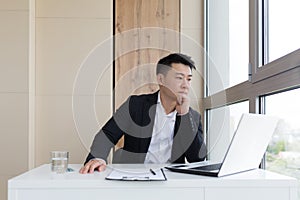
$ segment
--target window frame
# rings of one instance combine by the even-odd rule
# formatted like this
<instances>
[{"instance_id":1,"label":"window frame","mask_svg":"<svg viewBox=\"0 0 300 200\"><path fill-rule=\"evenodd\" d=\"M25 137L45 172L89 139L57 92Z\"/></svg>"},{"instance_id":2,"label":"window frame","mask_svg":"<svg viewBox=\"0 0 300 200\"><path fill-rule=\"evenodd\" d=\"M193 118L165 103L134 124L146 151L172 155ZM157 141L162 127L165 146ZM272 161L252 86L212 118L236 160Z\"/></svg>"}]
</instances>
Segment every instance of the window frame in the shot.
<instances>
[{"instance_id":1,"label":"window frame","mask_svg":"<svg viewBox=\"0 0 300 200\"><path fill-rule=\"evenodd\" d=\"M207 114L210 109L226 106L249 100L249 112L251 113L264 114L263 96L282 92L300 87L300 48L267 64L268 58L268 16L268 0L249 0L249 76L249 80L243 82L223 90L215 94L209 96L206 90L207 86L203 84L204 94L202 101L203 105L201 111L204 115L204 126L207 124ZM204 23L204 50L209 50L208 41L209 34L207 29L208 3L209 0L204 0ZM204 78L204 84L207 83L207 71L206 67L208 63L207 54L204 58L203 68L205 77ZM207 141L208 139L206 127L204 127L204 132ZM265 166L263 162L261 166Z\"/></svg>"},{"instance_id":2,"label":"window frame","mask_svg":"<svg viewBox=\"0 0 300 200\"><path fill-rule=\"evenodd\" d=\"M259 97L265 94L265 95L281 91L279 90L286 91L287 88L293 89L298 86L300 86L300 76L299 72L300 62L300 48L269 63L265 64L266 60L262 61L263 54L266 54L266 43L263 44L263 40L266 36L259 27L263 23L258 19L263 16L263 15L261 7L260 2L268 2L268 0L249 0L249 32L249 71L251 76L248 80L228 88L215 94L208 96L207 88L204 84L204 89L206 96L203 96L203 108L204 110L220 107L247 100L251 102L249 106L252 113L259 113L257 107L259 107ZM204 0L204 49L208 50L207 38L210 37L206 27L207 21L207 0ZM204 58L204 74L207 78L207 72L206 67L208 60L207 54ZM226 95L226 99L219 97ZM212 103L212 99L218 100Z\"/></svg>"},{"instance_id":3,"label":"window frame","mask_svg":"<svg viewBox=\"0 0 300 200\"><path fill-rule=\"evenodd\" d=\"M249 29L250 33L249 43L250 47L249 64L249 69L251 76L251 82L254 83L265 79L272 76L280 74L292 69L297 68L300 64L300 58L299 60L300 52L300 48L271 62L268 63L268 56L269 42L268 38L269 32L268 23L269 25L269 20L268 16L269 10L268 11L269 0L264 0L260 1L258 0L249 1L249 13L250 25Z\"/></svg>"}]
</instances>

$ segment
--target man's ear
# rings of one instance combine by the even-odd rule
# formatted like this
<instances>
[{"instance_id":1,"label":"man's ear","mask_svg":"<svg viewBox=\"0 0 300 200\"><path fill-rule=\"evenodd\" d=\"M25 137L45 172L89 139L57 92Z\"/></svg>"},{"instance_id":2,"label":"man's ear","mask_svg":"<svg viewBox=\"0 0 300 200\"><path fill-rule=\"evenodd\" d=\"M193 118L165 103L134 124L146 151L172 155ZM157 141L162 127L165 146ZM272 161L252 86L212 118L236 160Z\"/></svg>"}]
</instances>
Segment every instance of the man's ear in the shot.
<instances>
[{"instance_id":1,"label":"man's ear","mask_svg":"<svg viewBox=\"0 0 300 200\"><path fill-rule=\"evenodd\" d=\"M157 81L159 85L163 85L164 82L164 78L163 74L157 74Z\"/></svg>"}]
</instances>

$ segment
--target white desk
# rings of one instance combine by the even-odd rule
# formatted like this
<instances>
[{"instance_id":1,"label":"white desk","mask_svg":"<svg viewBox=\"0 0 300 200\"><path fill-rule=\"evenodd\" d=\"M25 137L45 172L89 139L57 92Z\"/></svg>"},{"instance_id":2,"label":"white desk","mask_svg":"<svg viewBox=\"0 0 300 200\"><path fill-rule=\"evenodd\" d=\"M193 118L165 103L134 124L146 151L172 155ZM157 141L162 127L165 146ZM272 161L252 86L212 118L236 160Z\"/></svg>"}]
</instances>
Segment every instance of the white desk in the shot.
<instances>
[{"instance_id":1,"label":"white desk","mask_svg":"<svg viewBox=\"0 0 300 200\"><path fill-rule=\"evenodd\" d=\"M165 170L168 181L144 181L146 182L134 181L130 182L126 181L111 181L103 179L110 171L110 168L101 173L97 172L93 174L79 174L78 171L81 165L69 165L76 171L58 175L51 173L49 165L43 165L27 172L8 181L8 200L57 200L61 199L66 200L70 199L75 200L79 199L83 200L90 199L106 199L110 200L117 199L127 199L131 200L140 199L146 200L161 199L184 200L182 199L213 200L218 200L222 199L227 200L260 200L258 199L266 200L270 199L275 200L297 200L297 183L296 179L259 169L220 178L216 178L201 176L176 173ZM123 168L146 167L143 165L109 165L118 169Z\"/></svg>"}]
</instances>

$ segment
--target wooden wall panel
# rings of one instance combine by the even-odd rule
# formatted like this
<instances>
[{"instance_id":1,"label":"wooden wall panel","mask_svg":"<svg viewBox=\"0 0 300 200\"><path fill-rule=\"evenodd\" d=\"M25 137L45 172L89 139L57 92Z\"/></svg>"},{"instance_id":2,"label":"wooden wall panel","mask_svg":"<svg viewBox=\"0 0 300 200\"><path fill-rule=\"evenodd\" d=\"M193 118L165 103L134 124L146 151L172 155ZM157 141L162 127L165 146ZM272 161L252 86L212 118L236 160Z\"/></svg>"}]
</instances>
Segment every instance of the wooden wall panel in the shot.
<instances>
[{"instance_id":1,"label":"wooden wall panel","mask_svg":"<svg viewBox=\"0 0 300 200\"><path fill-rule=\"evenodd\" d=\"M173 52L179 52L180 37L179 33L180 27L180 0L115 0L115 86L115 108L117 108L132 94L136 94L153 92L157 90L155 70L156 63L161 57Z\"/></svg>"}]
</instances>

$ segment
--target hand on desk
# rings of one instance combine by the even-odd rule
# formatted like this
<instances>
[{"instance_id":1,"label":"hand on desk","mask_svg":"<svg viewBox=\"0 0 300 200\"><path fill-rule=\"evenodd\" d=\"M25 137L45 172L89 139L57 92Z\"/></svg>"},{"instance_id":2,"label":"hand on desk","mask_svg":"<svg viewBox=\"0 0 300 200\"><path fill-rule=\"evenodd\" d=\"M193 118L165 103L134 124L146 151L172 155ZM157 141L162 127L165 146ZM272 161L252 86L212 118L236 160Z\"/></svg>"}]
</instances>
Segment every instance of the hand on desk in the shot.
<instances>
[{"instance_id":1,"label":"hand on desk","mask_svg":"<svg viewBox=\"0 0 300 200\"><path fill-rule=\"evenodd\" d=\"M87 163L80 169L79 173L84 174L88 173L92 173L96 170L98 170L100 172L105 170L106 168L106 162L104 160L100 159L93 159L91 160Z\"/></svg>"}]
</instances>

